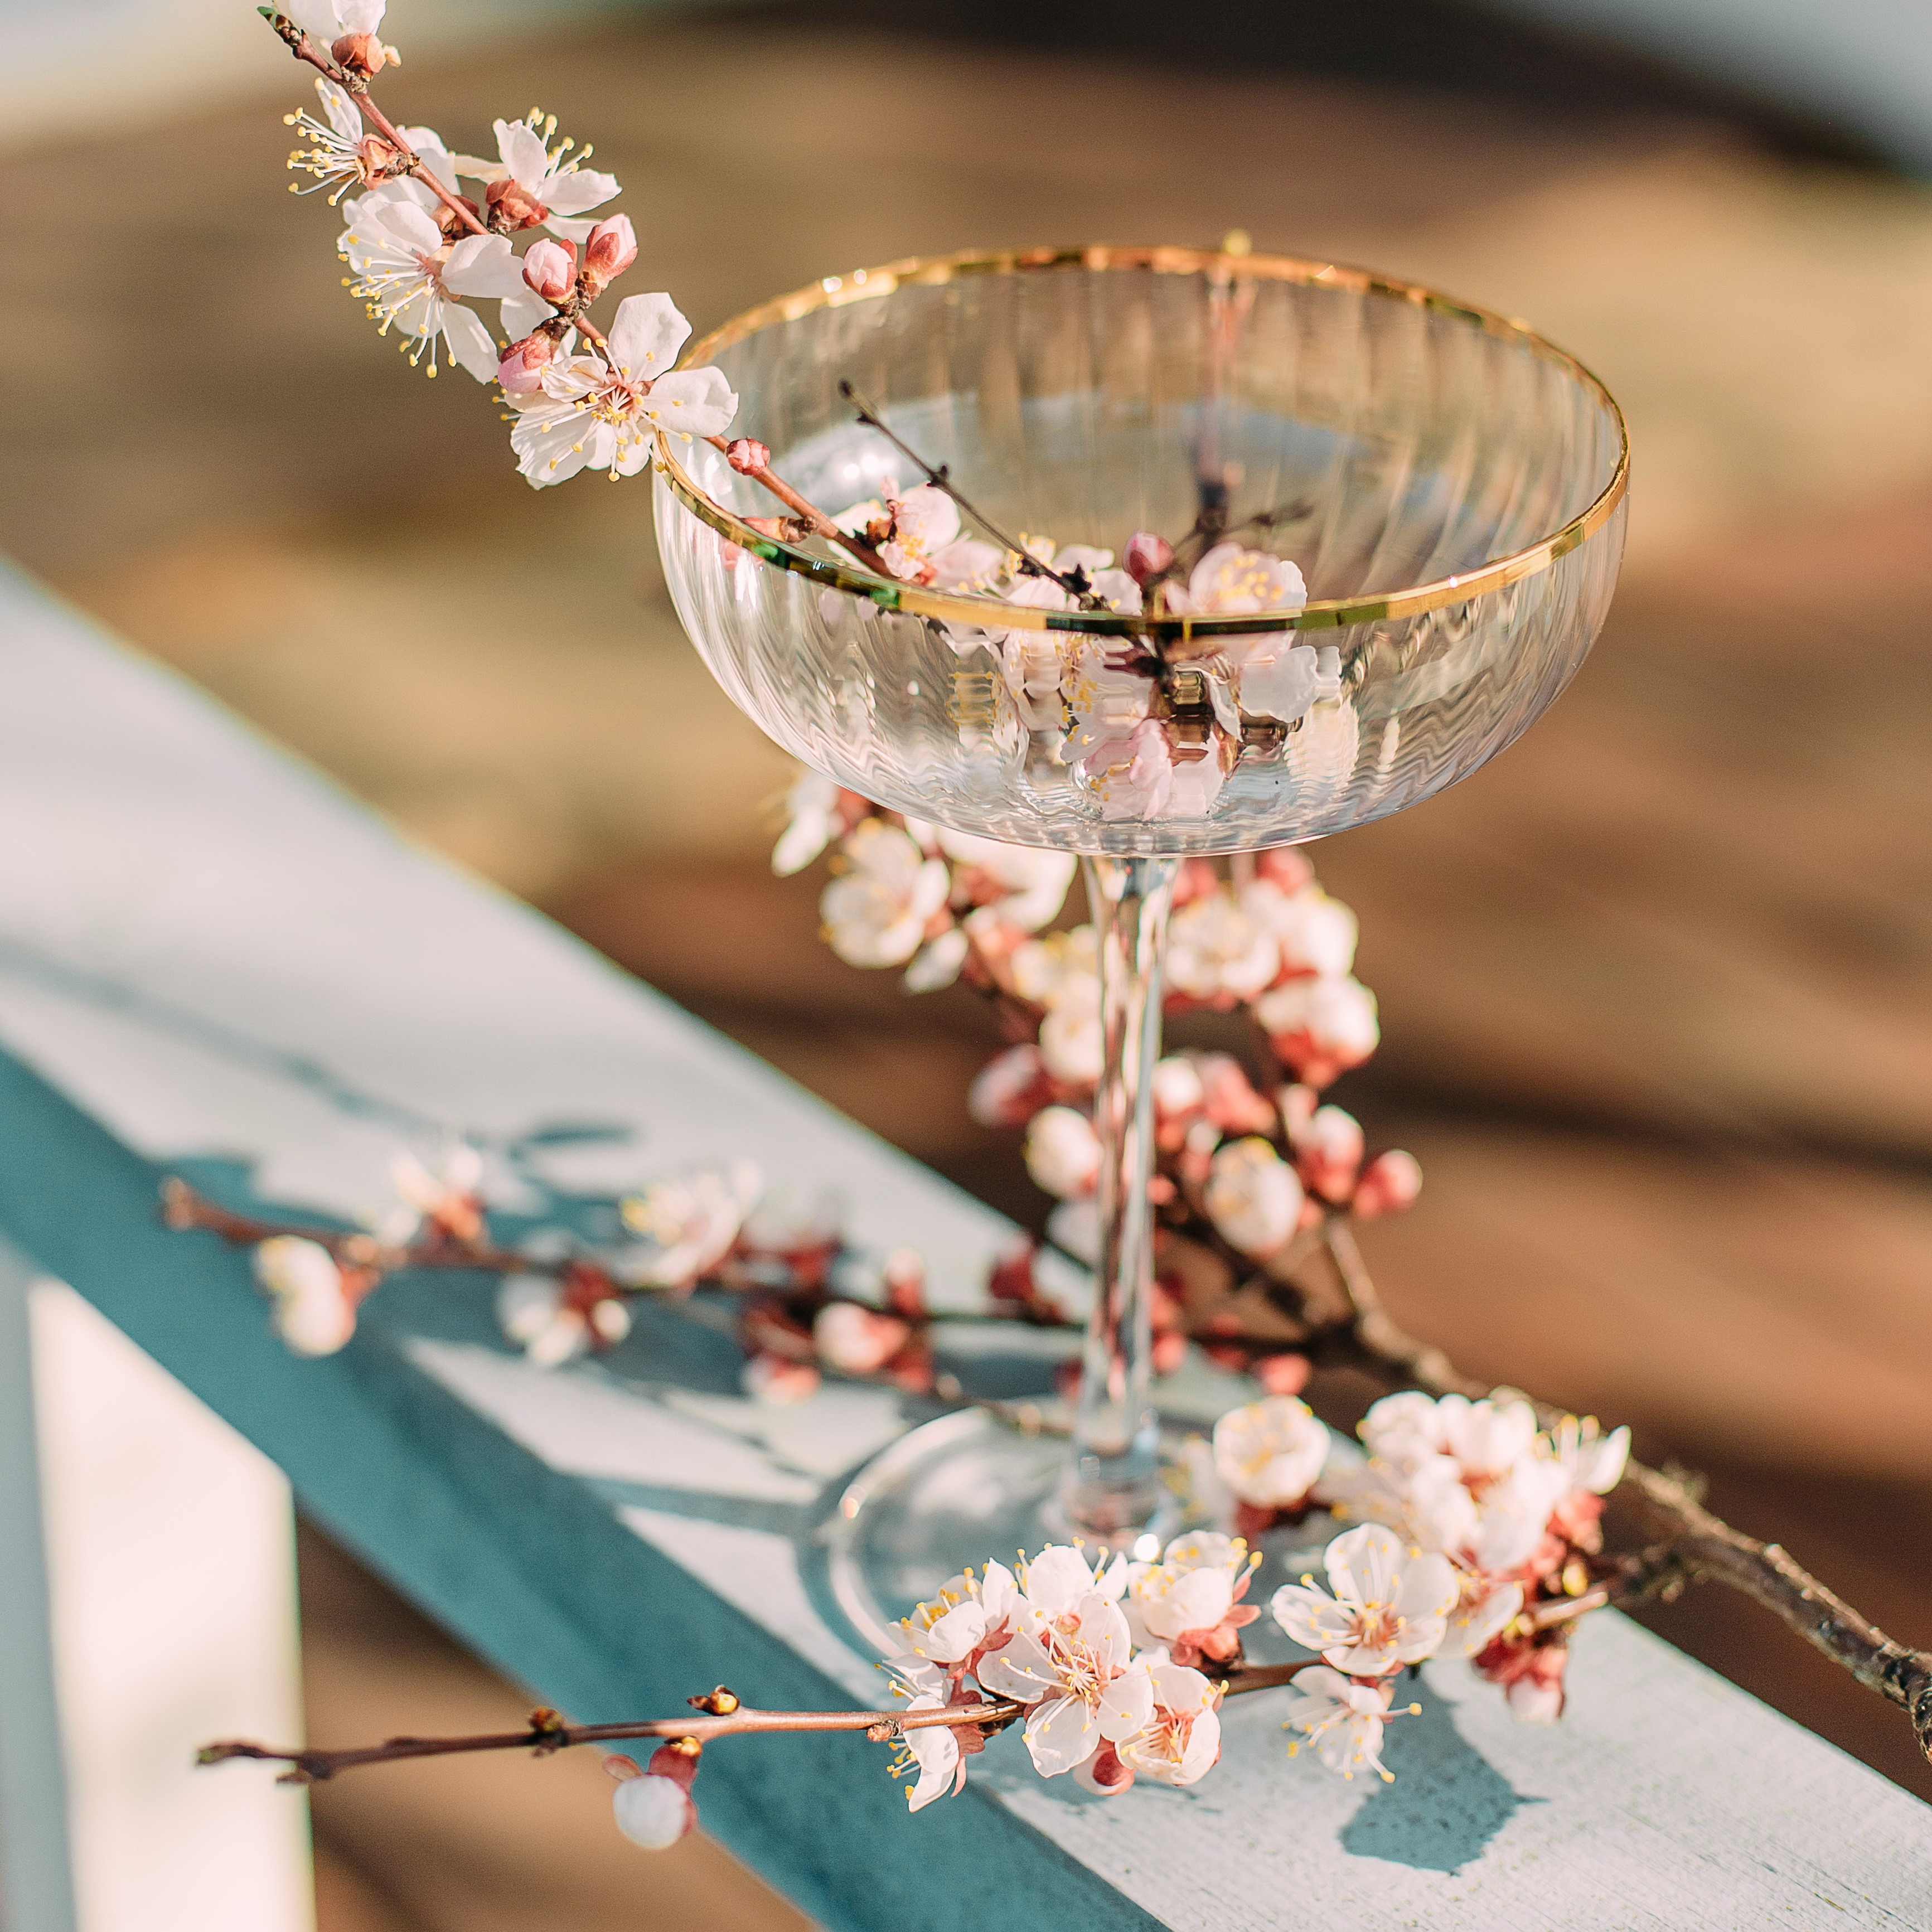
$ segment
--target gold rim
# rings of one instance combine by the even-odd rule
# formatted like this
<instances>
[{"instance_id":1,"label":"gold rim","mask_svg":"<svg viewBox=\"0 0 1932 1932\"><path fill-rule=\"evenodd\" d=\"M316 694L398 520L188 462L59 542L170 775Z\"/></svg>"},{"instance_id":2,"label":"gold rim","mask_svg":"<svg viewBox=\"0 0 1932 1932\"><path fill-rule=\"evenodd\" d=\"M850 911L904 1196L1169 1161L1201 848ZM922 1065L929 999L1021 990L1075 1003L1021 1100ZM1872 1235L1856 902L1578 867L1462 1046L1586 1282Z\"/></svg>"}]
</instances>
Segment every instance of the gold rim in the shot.
<instances>
[{"instance_id":1,"label":"gold rim","mask_svg":"<svg viewBox=\"0 0 1932 1932\"><path fill-rule=\"evenodd\" d=\"M1018 274L1072 266L1096 271L1133 269L1180 275L1210 273L1339 288L1409 304L1477 326L1486 333L1515 342L1566 372L1604 405L1618 434L1618 461L1609 484L1584 511L1540 542L1480 567L1403 591L1367 598L1311 602L1298 610L1214 618L1150 618L1124 614L1048 611L882 579L855 566L818 558L759 532L714 501L694 482L661 433L656 460L669 488L701 520L762 561L898 611L985 627L989 608L1000 612L997 627L1178 638L1275 630L1336 628L1408 616L1482 596L1540 572L1586 542L1609 521L1626 494L1629 464L1628 430L1621 410L1604 384L1583 364L1522 323L1424 286L1337 264L1282 256L1234 255L1206 249L1105 245L975 252L908 260L820 281L746 310L689 346L678 367L700 366L763 328L824 309L884 297L904 286L938 285L968 276Z\"/></svg>"}]
</instances>

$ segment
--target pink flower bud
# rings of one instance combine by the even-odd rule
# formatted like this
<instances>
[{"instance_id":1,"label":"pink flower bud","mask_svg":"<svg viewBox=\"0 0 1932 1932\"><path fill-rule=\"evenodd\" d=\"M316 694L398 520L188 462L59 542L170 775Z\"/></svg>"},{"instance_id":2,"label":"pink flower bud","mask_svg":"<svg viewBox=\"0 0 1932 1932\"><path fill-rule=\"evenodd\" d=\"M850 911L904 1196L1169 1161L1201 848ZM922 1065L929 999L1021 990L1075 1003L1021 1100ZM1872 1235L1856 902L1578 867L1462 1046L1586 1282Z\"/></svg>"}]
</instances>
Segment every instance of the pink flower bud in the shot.
<instances>
[{"instance_id":1,"label":"pink flower bud","mask_svg":"<svg viewBox=\"0 0 1932 1932\"><path fill-rule=\"evenodd\" d=\"M1269 1396L1298 1396L1309 1382L1311 1366L1307 1356L1297 1353L1286 1352L1257 1358L1250 1366L1252 1372Z\"/></svg>"},{"instance_id":2,"label":"pink flower bud","mask_svg":"<svg viewBox=\"0 0 1932 1932\"><path fill-rule=\"evenodd\" d=\"M833 1369L848 1374L868 1375L876 1372L904 1347L910 1334L906 1322L848 1302L832 1302L820 1310L813 1325L813 1343L821 1359Z\"/></svg>"},{"instance_id":3,"label":"pink flower bud","mask_svg":"<svg viewBox=\"0 0 1932 1932\"><path fill-rule=\"evenodd\" d=\"M352 33L340 36L332 45L331 53L336 63L346 72L367 78L381 70L389 52L374 34Z\"/></svg>"},{"instance_id":4,"label":"pink flower bud","mask_svg":"<svg viewBox=\"0 0 1932 1932\"><path fill-rule=\"evenodd\" d=\"M512 344L500 359L496 377L503 390L511 394L532 394L541 390L543 371L556 355L556 345L550 338L539 331Z\"/></svg>"},{"instance_id":5,"label":"pink flower bud","mask_svg":"<svg viewBox=\"0 0 1932 1932\"><path fill-rule=\"evenodd\" d=\"M488 225L493 232L506 233L538 224L548 218L550 211L512 177L491 182L485 190L489 212Z\"/></svg>"},{"instance_id":6,"label":"pink flower bud","mask_svg":"<svg viewBox=\"0 0 1932 1932\"><path fill-rule=\"evenodd\" d=\"M1297 848L1282 846L1258 854L1256 862L1256 874L1286 894L1294 895L1312 882L1315 875L1311 864Z\"/></svg>"},{"instance_id":7,"label":"pink flower bud","mask_svg":"<svg viewBox=\"0 0 1932 1932\"><path fill-rule=\"evenodd\" d=\"M1344 1109L1330 1105L1318 1108L1292 1139L1296 1165L1304 1185L1325 1200L1336 1204L1348 1199L1364 1156L1364 1134L1359 1123Z\"/></svg>"},{"instance_id":8,"label":"pink flower bud","mask_svg":"<svg viewBox=\"0 0 1932 1932\"><path fill-rule=\"evenodd\" d=\"M1131 577L1143 586L1162 574L1173 564L1174 552L1172 544L1156 533L1137 532L1129 539L1123 556L1124 566Z\"/></svg>"},{"instance_id":9,"label":"pink flower bud","mask_svg":"<svg viewBox=\"0 0 1932 1932\"><path fill-rule=\"evenodd\" d=\"M1266 1133L1274 1128L1276 1116L1270 1102L1256 1091L1239 1062L1224 1052L1198 1054L1195 1062L1201 1083L1202 1108L1208 1120L1225 1136Z\"/></svg>"},{"instance_id":10,"label":"pink flower bud","mask_svg":"<svg viewBox=\"0 0 1932 1932\"><path fill-rule=\"evenodd\" d=\"M585 245L584 274L587 293L597 294L634 264L639 251L630 218L620 214L600 221L592 230Z\"/></svg>"},{"instance_id":11,"label":"pink flower bud","mask_svg":"<svg viewBox=\"0 0 1932 1932\"><path fill-rule=\"evenodd\" d=\"M1125 1792L1134 1783L1135 1772L1122 1762L1112 1743L1103 1742L1098 1750L1075 1769L1075 1781L1094 1795L1113 1797Z\"/></svg>"},{"instance_id":12,"label":"pink flower bud","mask_svg":"<svg viewBox=\"0 0 1932 1932\"><path fill-rule=\"evenodd\" d=\"M1352 1203L1352 1211L1358 1218L1369 1218L1402 1210L1412 1205L1420 1193L1423 1178L1419 1163L1406 1151L1395 1150L1382 1154L1370 1164L1358 1183Z\"/></svg>"},{"instance_id":13,"label":"pink flower bud","mask_svg":"<svg viewBox=\"0 0 1932 1932\"><path fill-rule=\"evenodd\" d=\"M522 272L524 281L533 292L548 302L561 302L572 293L576 280L576 254L574 245L567 242L546 238L536 242L523 257Z\"/></svg>"},{"instance_id":14,"label":"pink flower bud","mask_svg":"<svg viewBox=\"0 0 1932 1932\"><path fill-rule=\"evenodd\" d=\"M752 438L734 439L728 446L727 457L731 467L740 474L754 475L769 467L771 453L768 446Z\"/></svg>"}]
</instances>

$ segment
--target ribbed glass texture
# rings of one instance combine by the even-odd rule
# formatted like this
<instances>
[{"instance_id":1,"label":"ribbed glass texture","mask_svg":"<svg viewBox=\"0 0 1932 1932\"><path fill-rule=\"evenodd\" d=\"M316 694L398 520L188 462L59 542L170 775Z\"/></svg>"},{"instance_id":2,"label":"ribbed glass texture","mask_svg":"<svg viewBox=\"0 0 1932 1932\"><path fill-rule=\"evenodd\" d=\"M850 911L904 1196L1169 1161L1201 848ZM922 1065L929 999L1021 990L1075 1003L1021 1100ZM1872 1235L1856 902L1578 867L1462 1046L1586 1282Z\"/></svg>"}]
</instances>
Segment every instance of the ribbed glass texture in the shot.
<instances>
[{"instance_id":1,"label":"ribbed glass texture","mask_svg":"<svg viewBox=\"0 0 1932 1932\"><path fill-rule=\"evenodd\" d=\"M744 400L740 428L770 444L775 470L829 512L919 479L838 396L840 379L851 380L899 433L1009 530L1120 551L1136 530L1179 539L1195 521L1202 454L1233 484L1232 517L1276 510L1286 520L1252 542L1298 564L1311 601L1373 604L1544 544L1597 502L1618 472L1624 441L1613 406L1574 364L1490 318L1357 282L1240 276L1238 262L1189 273L1074 262L898 284L888 295L821 306L745 334L716 358ZM1556 698L1579 667L1604 616L1622 554L1623 506L1568 551L1510 582L1402 616L1372 613L1338 626L1314 620L1288 640L1324 651L1323 695L1295 724L1243 718L1225 781L1204 811L1111 817L1065 748L1068 718L1019 708L1000 648L973 643L970 631L830 588L730 543L680 500L661 475L656 494L659 545L680 616L728 694L774 739L805 762L877 802L950 826L1022 844L1113 854L1212 854L1308 839L1384 817L1442 790L1506 746ZM780 507L706 445L680 452L692 480L740 515L770 516ZM1244 312L1225 356L1213 349L1231 277ZM1169 643L1173 662L1239 648L1201 638Z\"/></svg>"}]
</instances>

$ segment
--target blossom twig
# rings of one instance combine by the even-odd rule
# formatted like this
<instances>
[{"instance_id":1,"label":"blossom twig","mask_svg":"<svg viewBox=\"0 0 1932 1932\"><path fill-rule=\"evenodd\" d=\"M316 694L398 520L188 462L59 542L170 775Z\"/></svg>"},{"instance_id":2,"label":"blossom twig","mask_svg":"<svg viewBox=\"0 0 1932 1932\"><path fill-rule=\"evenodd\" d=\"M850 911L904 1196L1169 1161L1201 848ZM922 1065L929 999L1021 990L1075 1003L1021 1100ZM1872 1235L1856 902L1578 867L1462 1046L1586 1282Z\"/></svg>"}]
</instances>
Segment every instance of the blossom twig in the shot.
<instances>
[{"instance_id":1,"label":"blossom twig","mask_svg":"<svg viewBox=\"0 0 1932 1932\"><path fill-rule=\"evenodd\" d=\"M1618 1487L1668 1538L1656 1558L1660 1588L1666 1564L1685 1580L1716 1580L1748 1594L1854 1677L1905 1711L1921 1753L1932 1762L1932 1653L1896 1642L1794 1560L1781 1546L1750 1538L1706 1510L1684 1475L1648 1467L1632 1460ZM1459 1394L1478 1400L1492 1393L1487 1386L1460 1372L1443 1351L1409 1336L1385 1311L1348 1228L1330 1223L1322 1238L1352 1305L1352 1316L1342 1331L1322 1337L1322 1353L1435 1394Z\"/></svg>"},{"instance_id":2,"label":"blossom twig","mask_svg":"<svg viewBox=\"0 0 1932 1932\"><path fill-rule=\"evenodd\" d=\"M950 498L958 508L982 526L992 538L1017 558L1020 573L1046 578L1058 585L1083 609L1106 610L1112 607L1074 574L1060 572L1032 554L1024 544L1004 532L958 489L950 479L950 465L932 466L887 425L848 380L838 383L839 394L854 406L859 423L881 435L919 469L930 484Z\"/></svg>"},{"instance_id":3,"label":"blossom twig","mask_svg":"<svg viewBox=\"0 0 1932 1932\"><path fill-rule=\"evenodd\" d=\"M1012 1699L992 1698L937 1708L887 1711L771 1711L745 1706L724 1686L688 1701L701 1716L589 1725L569 1725L552 1708L539 1707L522 1731L439 1738L398 1736L375 1745L336 1750L272 1748L244 1740L220 1741L201 1748L196 1757L201 1767L239 1760L286 1763L280 1782L301 1784L326 1781L343 1772L373 1764L454 1755L526 1749L542 1756L577 1745L656 1738L704 1744L727 1736L760 1733L859 1732L875 1742L890 1742L910 1731L937 1727L979 1726L997 1731L1026 1714L1028 1706ZM1219 1680L1226 1696L1240 1695L1286 1685L1314 1660L1238 1669Z\"/></svg>"}]
</instances>

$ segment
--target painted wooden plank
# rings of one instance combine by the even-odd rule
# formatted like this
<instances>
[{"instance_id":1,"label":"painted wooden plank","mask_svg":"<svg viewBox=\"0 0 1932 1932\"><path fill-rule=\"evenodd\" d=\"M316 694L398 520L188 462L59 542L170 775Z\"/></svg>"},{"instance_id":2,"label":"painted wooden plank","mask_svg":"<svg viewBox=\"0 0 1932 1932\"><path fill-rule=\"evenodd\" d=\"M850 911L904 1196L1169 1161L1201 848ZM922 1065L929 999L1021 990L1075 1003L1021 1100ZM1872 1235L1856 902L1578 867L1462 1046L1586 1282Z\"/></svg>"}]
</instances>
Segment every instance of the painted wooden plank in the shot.
<instances>
[{"instance_id":1,"label":"painted wooden plank","mask_svg":"<svg viewBox=\"0 0 1932 1932\"><path fill-rule=\"evenodd\" d=\"M842 1187L868 1248L913 1240L933 1257L940 1294L970 1298L1006 1226L513 904L422 854L166 674L133 661L20 584L0 586L0 1228L95 1302L286 1469L306 1507L461 1636L548 1698L586 1719L661 1708L720 1678L759 1702L847 1700L875 1686L820 1582L814 1534L848 1471L908 1419L896 1397L836 1388L789 1412L745 1401L728 1340L657 1313L606 1360L546 1376L504 1349L482 1283L405 1280L386 1286L343 1356L300 1363L272 1341L242 1257L155 1225L152 1188L164 1168L183 1168L235 1199L302 1204L342 1216L376 1203L395 1141L460 1127L485 1140L505 1198L535 1213L700 1159L748 1153L793 1186ZM790 1739L713 1753L700 1788L708 1826L829 1925L1915 1925L1932 1899L1932 1817L1913 1799L1618 1618L1604 1617L1584 1636L1570 1717L1554 1731L1518 1726L1460 1666L1431 1670L1426 1714L1392 1730L1393 1788L1367 1792L1284 1756L1276 1695L1236 1707L1227 1762L1191 1794L1137 1790L1111 1805L1030 1778L1003 1739L962 1799L906 1820L879 1763L850 1741Z\"/></svg>"},{"instance_id":2,"label":"painted wooden plank","mask_svg":"<svg viewBox=\"0 0 1932 1932\"><path fill-rule=\"evenodd\" d=\"M57 1702L40 1484L28 1299L37 1271L12 1245L0 1240L0 1926L32 1932L75 1932L76 1918L66 1802L66 1771Z\"/></svg>"}]
</instances>

